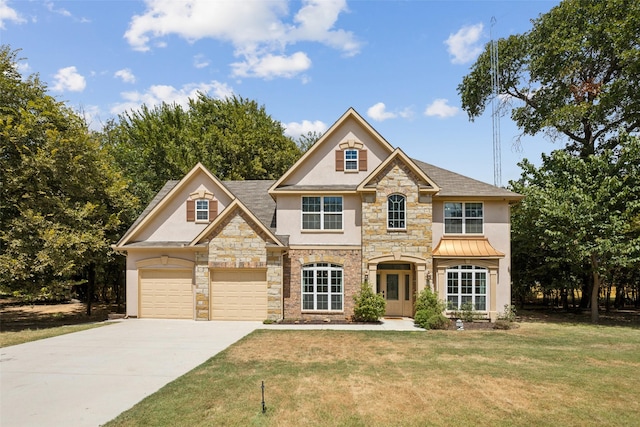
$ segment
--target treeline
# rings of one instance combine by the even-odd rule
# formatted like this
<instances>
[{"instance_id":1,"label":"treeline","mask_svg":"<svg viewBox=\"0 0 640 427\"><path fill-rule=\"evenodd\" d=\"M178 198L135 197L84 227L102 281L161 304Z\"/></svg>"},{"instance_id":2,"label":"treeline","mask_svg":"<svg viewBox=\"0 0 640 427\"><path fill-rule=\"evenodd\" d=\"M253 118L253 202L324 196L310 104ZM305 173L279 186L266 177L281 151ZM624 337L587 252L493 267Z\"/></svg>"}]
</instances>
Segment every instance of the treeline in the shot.
<instances>
[{"instance_id":1,"label":"treeline","mask_svg":"<svg viewBox=\"0 0 640 427\"><path fill-rule=\"evenodd\" d=\"M74 296L86 300L89 314L92 300L99 299L107 303L123 304L124 300L124 258L114 253L111 247L122 235L165 182L170 179L180 179L199 161L222 179L270 179L278 177L300 157L301 149L295 141L285 135L281 123L272 119L257 102L237 97L220 100L201 94L186 107L164 104L125 113L109 123L100 132L90 131L83 117L47 93L47 86L36 75L22 76L19 70L19 51L2 44L0 54L0 293L28 301L47 300L66 300Z\"/></svg>"}]
</instances>

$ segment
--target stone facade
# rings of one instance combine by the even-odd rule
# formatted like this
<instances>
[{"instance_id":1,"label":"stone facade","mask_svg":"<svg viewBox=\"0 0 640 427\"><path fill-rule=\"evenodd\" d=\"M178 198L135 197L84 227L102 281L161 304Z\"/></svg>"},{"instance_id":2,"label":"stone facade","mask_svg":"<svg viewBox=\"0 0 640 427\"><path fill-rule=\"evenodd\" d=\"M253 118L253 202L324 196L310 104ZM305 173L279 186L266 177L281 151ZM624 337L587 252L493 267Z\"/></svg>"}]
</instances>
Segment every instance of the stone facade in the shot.
<instances>
[{"instance_id":1,"label":"stone facade","mask_svg":"<svg viewBox=\"0 0 640 427\"><path fill-rule=\"evenodd\" d=\"M418 275L417 280L418 291L426 287L426 276L423 272L432 270L432 203L430 195L420 195L419 189L421 184L426 184L402 162L396 159L380 172L376 178L375 184L376 188L375 194L367 193L363 195L362 212L362 271L369 275L369 280L375 290L375 275L369 271L371 261L383 259L397 261L405 261L417 264ZM406 228L403 230L388 229L387 222L388 196L398 194L405 196Z\"/></svg>"},{"instance_id":2,"label":"stone facade","mask_svg":"<svg viewBox=\"0 0 640 427\"><path fill-rule=\"evenodd\" d=\"M296 249L290 251L284 260L284 310L286 319L333 320L343 320L352 318L354 306L353 296L359 291L363 278L361 268L361 259L362 255L360 249ZM343 311L338 312L334 311L319 312L309 311L302 311L302 266L321 262L337 264L343 266Z\"/></svg>"},{"instance_id":3,"label":"stone facade","mask_svg":"<svg viewBox=\"0 0 640 427\"><path fill-rule=\"evenodd\" d=\"M238 209L212 231L209 237L209 243L208 252L196 252L195 282L196 320L207 320L211 319L210 304L210 268L266 268L267 288L267 318L271 320L279 320L283 318L282 303L282 256L280 250L268 250L267 246L268 236L257 227L253 227L251 219L242 210Z\"/></svg>"}]
</instances>

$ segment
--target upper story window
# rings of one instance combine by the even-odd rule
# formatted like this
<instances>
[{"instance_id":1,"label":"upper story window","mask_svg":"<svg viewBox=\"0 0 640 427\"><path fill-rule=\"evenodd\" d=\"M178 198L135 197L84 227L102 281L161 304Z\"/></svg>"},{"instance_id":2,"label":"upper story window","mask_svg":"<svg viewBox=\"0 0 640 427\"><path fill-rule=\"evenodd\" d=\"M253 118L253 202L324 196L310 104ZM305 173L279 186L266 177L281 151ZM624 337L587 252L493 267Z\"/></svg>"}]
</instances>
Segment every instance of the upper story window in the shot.
<instances>
[{"instance_id":1,"label":"upper story window","mask_svg":"<svg viewBox=\"0 0 640 427\"><path fill-rule=\"evenodd\" d=\"M367 171L367 150L352 148L346 148L342 150L335 150L335 171Z\"/></svg>"},{"instance_id":2,"label":"upper story window","mask_svg":"<svg viewBox=\"0 0 640 427\"><path fill-rule=\"evenodd\" d=\"M205 195L206 198L200 198L197 194L193 194L191 198L186 201L186 218L188 222L211 222L217 217L218 211L218 201L213 199L213 195Z\"/></svg>"},{"instance_id":3,"label":"upper story window","mask_svg":"<svg viewBox=\"0 0 640 427\"><path fill-rule=\"evenodd\" d=\"M388 210L387 214L388 218L388 229L406 229L406 224L405 197L399 194L395 194L388 197Z\"/></svg>"},{"instance_id":4,"label":"upper story window","mask_svg":"<svg viewBox=\"0 0 640 427\"><path fill-rule=\"evenodd\" d=\"M445 233L458 234L483 234L483 204L476 202L471 203L453 202L446 202L444 205L444 211Z\"/></svg>"},{"instance_id":5,"label":"upper story window","mask_svg":"<svg viewBox=\"0 0 640 427\"><path fill-rule=\"evenodd\" d=\"M302 230L342 230L343 216L343 200L341 196L304 196L302 199Z\"/></svg>"},{"instance_id":6,"label":"upper story window","mask_svg":"<svg viewBox=\"0 0 640 427\"><path fill-rule=\"evenodd\" d=\"M195 221L209 221L209 200L202 199L200 200L196 200L195 207Z\"/></svg>"},{"instance_id":7,"label":"upper story window","mask_svg":"<svg viewBox=\"0 0 640 427\"><path fill-rule=\"evenodd\" d=\"M352 149L346 149L348 150L344 150L344 160L345 170L349 171L350 170L357 171L358 169L358 150Z\"/></svg>"}]
</instances>

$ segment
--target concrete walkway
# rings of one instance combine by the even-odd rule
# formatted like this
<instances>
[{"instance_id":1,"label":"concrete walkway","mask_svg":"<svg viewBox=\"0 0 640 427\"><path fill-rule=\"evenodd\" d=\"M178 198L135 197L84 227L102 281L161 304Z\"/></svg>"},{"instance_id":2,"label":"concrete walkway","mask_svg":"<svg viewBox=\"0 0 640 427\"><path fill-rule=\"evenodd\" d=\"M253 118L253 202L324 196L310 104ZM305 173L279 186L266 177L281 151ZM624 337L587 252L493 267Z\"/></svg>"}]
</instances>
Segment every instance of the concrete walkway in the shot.
<instances>
[{"instance_id":1,"label":"concrete walkway","mask_svg":"<svg viewBox=\"0 0 640 427\"><path fill-rule=\"evenodd\" d=\"M0 426L14 427L31 426L52 426L95 427L104 424L163 386L196 367L256 329L290 329L373 330L420 331L410 319L385 319L381 324L371 325L328 324L312 325L264 325L260 322L199 322L184 320L129 319L98 328L0 349Z\"/></svg>"}]
</instances>

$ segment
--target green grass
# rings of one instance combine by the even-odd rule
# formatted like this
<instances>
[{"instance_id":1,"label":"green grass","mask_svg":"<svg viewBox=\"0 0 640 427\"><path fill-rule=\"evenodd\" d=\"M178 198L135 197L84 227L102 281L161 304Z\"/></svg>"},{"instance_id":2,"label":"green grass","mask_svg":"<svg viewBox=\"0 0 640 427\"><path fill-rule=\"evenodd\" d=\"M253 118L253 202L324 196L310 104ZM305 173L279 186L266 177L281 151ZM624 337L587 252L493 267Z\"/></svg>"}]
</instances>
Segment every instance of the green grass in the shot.
<instances>
[{"instance_id":1,"label":"green grass","mask_svg":"<svg viewBox=\"0 0 640 427\"><path fill-rule=\"evenodd\" d=\"M164 387L112 421L107 426L456 426L481 425L508 426L621 426L640 425L640 388L637 381L640 370L640 329L633 328L534 323L523 323L519 329L507 331L474 331L384 332L261 330L255 332L182 377ZM267 413L262 415L260 384L264 379Z\"/></svg>"},{"instance_id":2,"label":"green grass","mask_svg":"<svg viewBox=\"0 0 640 427\"><path fill-rule=\"evenodd\" d=\"M42 329L29 329L18 331L0 332L0 348L43 339L94 328L106 325L108 323L92 323L90 324L73 325Z\"/></svg>"}]
</instances>

